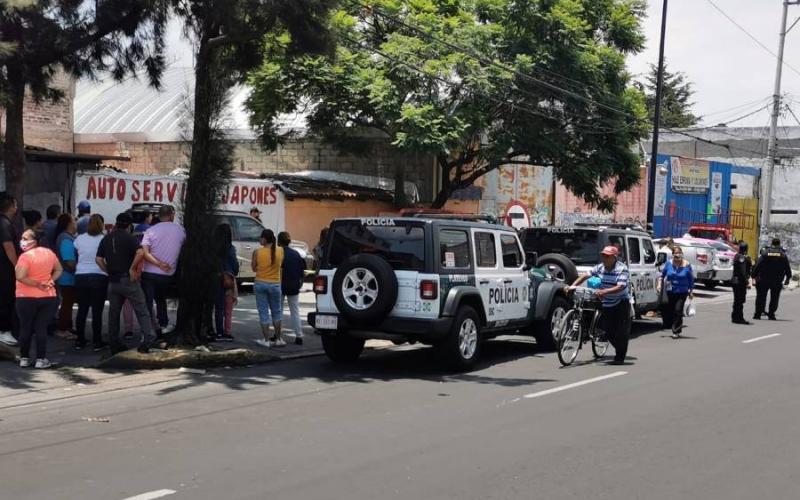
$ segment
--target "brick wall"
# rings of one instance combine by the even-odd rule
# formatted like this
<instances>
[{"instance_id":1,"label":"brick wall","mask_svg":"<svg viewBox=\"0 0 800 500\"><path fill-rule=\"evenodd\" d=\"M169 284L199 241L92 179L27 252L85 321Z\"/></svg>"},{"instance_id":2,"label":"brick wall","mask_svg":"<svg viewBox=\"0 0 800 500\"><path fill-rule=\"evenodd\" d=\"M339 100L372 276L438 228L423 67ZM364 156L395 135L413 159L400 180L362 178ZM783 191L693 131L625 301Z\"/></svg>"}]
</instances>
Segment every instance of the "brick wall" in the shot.
<instances>
[{"instance_id":1,"label":"brick wall","mask_svg":"<svg viewBox=\"0 0 800 500\"><path fill-rule=\"evenodd\" d=\"M647 199L646 170L642 168L640 177L641 181L629 191L618 195L613 194L613 185L605 186L602 192L606 195L615 197L617 202L616 210L612 213L603 213L589 206L581 199L575 196L559 183L557 187L556 200L556 222L563 224L578 222L614 222L618 223L635 222L644 222L646 219Z\"/></svg>"},{"instance_id":2,"label":"brick wall","mask_svg":"<svg viewBox=\"0 0 800 500\"><path fill-rule=\"evenodd\" d=\"M423 200L430 200L432 195L433 158L423 155L401 155L394 152L388 143L377 143L374 154L362 157L341 154L331 146L308 140L290 141L272 153L264 152L257 142L248 140L234 142L234 166L235 170L263 173L281 173L305 170L322 170L393 178L396 166L403 167L407 181L416 183ZM75 152L80 153L130 157L130 162L110 161L106 163L126 170L131 173L156 174L167 174L174 169L187 166L189 149L185 143L173 142L134 142L88 143L75 142Z\"/></svg>"},{"instance_id":3,"label":"brick wall","mask_svg":"<svg viewBox=\"0 0 800 500\"><path fill-rule=\"evenodd\" d=\"M73 101L75 94L75 82L73 78L60 72L53 80L53 86L65 92L65 98L55 103L46 100L37 104L30 96L26 96L24 112L24 135L26 145L40 147L61 152L73 152ZM0 124L4 133L6 125L4 109L0 109Z\"/></svg>"}]
</instances>

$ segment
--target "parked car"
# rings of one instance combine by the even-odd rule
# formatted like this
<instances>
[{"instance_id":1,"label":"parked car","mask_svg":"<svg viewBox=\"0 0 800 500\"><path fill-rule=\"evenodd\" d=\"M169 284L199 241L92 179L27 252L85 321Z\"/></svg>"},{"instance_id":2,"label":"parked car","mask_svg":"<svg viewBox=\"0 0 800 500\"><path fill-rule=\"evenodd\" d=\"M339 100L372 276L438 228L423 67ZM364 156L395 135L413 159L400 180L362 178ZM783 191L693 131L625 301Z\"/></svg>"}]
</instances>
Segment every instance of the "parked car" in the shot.
<instances>
[{"instance_id":1,"label":"parked car","mask_svg":"<svg viewBox=\"0 0 800 500\"><path fill-rule=\"evenodd\" d=\"M699 238L711 240L720 240L724 243L730 246L735 247L737 240L734 236L732 231L728 225L722 224L701 224L697 223L690 226L684 238L690 237L693 238Z\"/></svg>"},{"instance_id":2,"label":"parked car","mask_svg":"<svg viewBox=\"0 0 800 500\"><path fill-rule=\"evenodd\" d=\"M233 235L233 244L236 249L237 255L240 265L240 273L238 279L242 281L249 281L255 278L255 274L252 270L251 259L252 253L260 244L260 236L265 227L256 219L245 213L225 210L214 210L213 215L219 223L226 223L231 226ZM307 243L302 241L292 241L291 248L295 249L305 261L308 275L312 274L315 267L315 261ZM138 203L132 205L130 212L135 219L144 219L144 214L149 213L157 217L159 209L164 204L152 203ZM175 221L180 222L181 215L179 212Z\"/></svg>"},{"instance_id":3,"label":"parked car","mask_svg":"<svg viewBox=\"0 0 800 500\"><path fill-rule=\"evenodd\" d=\"M396 343L417 342L434 346L450 368L467 371L478 361L484 340L501 335L518 333L535 337L540 347L553 349L563 316L571 306L563 295L563 285L542 272L534 272L535 254L524 255L517 232L509 227L476 220L420 216L335 219L331 224L319 273L314 280L316 311L309 314L308 321L322 337L323 348L330 359L336 362L353 362L361 355L366 339L387 339Z\"/></svg>"},{"instance_id":4,"label":"parked car","mask_svg":"<svg viewBox=\"0 0 800 500\"><path fill-rule=\"evenodd\" d=\"M733 264L736 251L727 243L717 239L691 238L692 241L702 242L707 244L716 250L716 255L713 266L715 273L714 279L719 283L729 285L733 275Z\"/></svg>"},{"instance_id":5,"label":"parked car","mask_svg":"<svg viewBox=\"0 0 800 500\"><path fill-rule=\"evenodd\" d=\"M716 276L714 268L714 263L716 256L716 252L714 248L707 244L696 240L695 238L689 239L678 238L673 240L675 244L679 245L683 251L684 257L692 266L694 273L695 281L704 284L707 288L712 289L716 286ZM671 259L672 253L670 249L666 246L667 238L661 238L653 241L659 246L658 253L658 265L660 270L664 264Z\"/></svg>"},{"instance_id":6,"label":"parked car","mask_svg":"<svg viewBox=\"0 0 800 500\"><path fill-rule=\"evenodd\" d=\"M239 281L248 281L254 279L255 274L252 270L251 257L254 250L259 247L261 234L265 228L259 221L245 213L232 211L218 210L213 213L220 223L226 223L231 226L233 234L233 245L235 246L240 266ZM292 241L290 247L296 250L306 262L307 274L312 274L315 267L314 258L307 243L300 241Z\"/></svg>"},{"instance_id":7,"label":"parked car","mask_svg":"<svg viewBox=\"0 0 800 500\"><path fill-rule=\"evenodd\" d=\"M655 310L659 308L656 286L658 271L656 264L657 256L650 234L639 226L626 224L577 224L573 226L556 226L521 229L520 235L525 251L538 253L538 266L550 271L555 280L571 283L581 274L588 272L600 262L600 253L603 247L610 245L616 246L620 251L619 258L629 267L633 314L637 317L648 311Z\"/></svg>"}]
</instances>

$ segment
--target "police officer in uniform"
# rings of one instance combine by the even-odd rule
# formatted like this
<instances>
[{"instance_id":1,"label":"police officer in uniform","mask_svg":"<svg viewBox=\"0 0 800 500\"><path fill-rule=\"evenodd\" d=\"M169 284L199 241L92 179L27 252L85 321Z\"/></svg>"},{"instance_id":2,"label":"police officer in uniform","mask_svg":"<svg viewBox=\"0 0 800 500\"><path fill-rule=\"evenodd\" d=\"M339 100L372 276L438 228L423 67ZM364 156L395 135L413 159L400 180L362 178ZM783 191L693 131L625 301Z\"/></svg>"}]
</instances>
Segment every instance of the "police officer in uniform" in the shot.
<instances>
[{"instance_id":1,"label":"police officer in uniform","mask_svg":"<svg viewBox=\"0 0 800 500\"><path fill-rule=\"evenodd\" d=\"M739 241L739 252L735 255L733 265L733 276L731 281L734 297L731 319L734 324L750 325L751 323L745 320L743 310L747 291L750 287L750 278L752 270L752 259L747 255L748 249L748 244L743 241Z\"/></svg>"},{"instance_id":2,"label":"police officer in uniform","mask_svg":"<svg viewBox=\"0 0 800 500\"><path fill-rule=\"evenodd\" d=\"M778 238L774 238L770 246L763 251L752 270L752 275L756 283L757 294L755 312L753 319L759 320L765 311L767 291L770 293L770 302L767 314L770 320L776 320L775 313L778 308L780 294L784 285L788 285L792 274L788 259L785 252L782 248Z\"/></svg>"}]
</instances>

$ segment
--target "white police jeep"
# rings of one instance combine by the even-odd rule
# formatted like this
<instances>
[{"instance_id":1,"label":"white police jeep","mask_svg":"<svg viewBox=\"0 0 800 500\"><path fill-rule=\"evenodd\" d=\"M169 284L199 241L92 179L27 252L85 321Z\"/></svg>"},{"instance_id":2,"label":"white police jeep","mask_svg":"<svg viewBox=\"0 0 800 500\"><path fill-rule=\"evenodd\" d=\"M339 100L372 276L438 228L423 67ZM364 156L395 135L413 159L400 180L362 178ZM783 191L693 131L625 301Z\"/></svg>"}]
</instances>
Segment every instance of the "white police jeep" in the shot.
<instances>
[{"instance_id":1,"label":"white police jeep","mask_svg":"<svg viewBox=\"0 0 800 500\"><path fill-rule=\"evenodd\" d=\"M355 218L333 220L325 243L319 274L315 277L316 311L308 316L309 323L321 334L326 355L335 362L353 362L360 356L366 339L386 339L397 343L418 342L435 346L453 369L468 369L478 360L483 340L505 333L521 333L535 336L540 347L551 349L555 346L554 332L560 319L571 306L561 294L563 286L545 273L530 269L535 263L535 253L525 258L515 229L482 221L448 217L424 216L419 218Z\"/></svg>"}]
</instances>

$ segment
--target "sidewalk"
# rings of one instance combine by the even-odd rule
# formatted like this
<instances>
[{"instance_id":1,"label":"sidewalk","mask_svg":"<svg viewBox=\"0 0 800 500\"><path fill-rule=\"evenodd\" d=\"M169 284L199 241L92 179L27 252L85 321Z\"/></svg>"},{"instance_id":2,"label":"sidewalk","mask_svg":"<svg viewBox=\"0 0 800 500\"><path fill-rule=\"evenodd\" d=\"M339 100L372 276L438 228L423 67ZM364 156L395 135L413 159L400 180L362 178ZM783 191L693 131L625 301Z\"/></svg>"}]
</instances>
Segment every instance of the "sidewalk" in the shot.
<instances>
[{"instance_id":1,"label":"sidewalk","mask_svg":"<svg viewBox=\"0 0 800 500\"><path fill-rule=\"evenodd\" d=\"M76 351L73 346L75 342L49 336L47 357L56 365L50 370L21 369L16 362L0 361L0 409L4 398L22 393L58 390L68 391L79 388L83 391L90 387L112 390L118 386L138 385L149 380L154 381L186 376L185 372L169 369L155 371L147 370L140 371L101 369L96 367L109 351L93 352L91 344L81 351ZM211 344L211 350L247 349L266 354L273 360L283 360L324 354L321 339L306 323L307 314L315 309L314 294L306 291L301 296L301 315L304 327L304 345L296 345L294 332L288 333L289 319L287 312L284 317L284 337L288 346L268 349L254 343L261 335L254 295L247 293L242 294L233 314L233 328L234 342L220 342ZM138 345L138 324L135 339L125 342L133 349ZM170 304L170 319L174 321L176 304ZM107 308L104 320L104 335L107 322ZM87 324L87 335L90 331L91 320Z\"/></svg>"}]
</instances>

